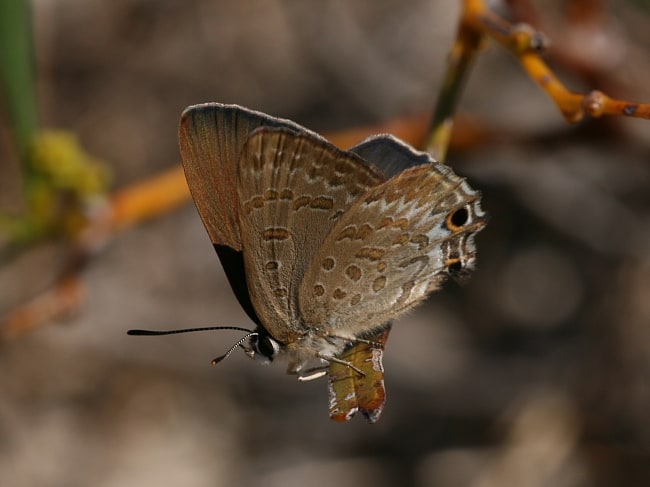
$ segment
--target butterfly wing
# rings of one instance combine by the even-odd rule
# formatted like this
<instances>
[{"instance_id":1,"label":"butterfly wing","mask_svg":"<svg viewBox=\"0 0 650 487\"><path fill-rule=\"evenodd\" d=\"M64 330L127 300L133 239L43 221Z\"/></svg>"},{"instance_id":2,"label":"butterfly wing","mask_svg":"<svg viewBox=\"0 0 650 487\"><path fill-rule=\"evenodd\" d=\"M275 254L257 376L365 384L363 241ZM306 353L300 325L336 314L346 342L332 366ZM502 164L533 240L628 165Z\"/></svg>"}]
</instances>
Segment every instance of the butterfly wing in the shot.
<instances>
[{"instance_id":1,"label":"butterfly wing","mask_svg":"<svg viewBox=\"0 0 650 487\"><path fill-rule=\"evenodd\" d=\"M394 177L403 171L408 168L430 163L431 159L429 155L423 152L416 151L405 143L391 135L387 134L370 136L369 137L349 150L377 167L388 178Z\"/></svg>"},{"instance_id":2,"label":"butterfly wing","mask_svg":"<svg viewBox=\"0 0 650 487\"><path fill-rule=\"evenodd\" d=\"M304 322L340 336L358 336L372 331L413 307L439 286L449 272L461 268L471 268L475 258L474 234L484 226L483 213L479 204L479 196L467 183L442 164L432 163L407 169L389 180L371 189L354 203L337 222L320 247L302 281L299 294L299 306Z\"/></svg>"},{"instance_id":3,"label":"butterfly wing","mask_svg":"<svg viewBox=\"0 0 650 487\"><path fill-rule=\"evenodd\" d=\"M291 121L274 117L238 106L215 103L208 103L189 107L183 112L179 126L179 144L185 173L189 188L201 218L219 257L230 284L239 302L250 318L259 325L260 321L255 312L248 292L244 269L238 217L238 204L236 188L238 159L251 132L260 126L283 127L321 139L321 137Z\"/></svg>"},{"instance_id":4,"label":"butterfly wing","mask_svg":"<svg viewBox=\"0 0 650 487\"><path fill-rule=\"evenodd\" d=\"M237 214L238 208L236 197L237 165L240 154L251 132L260 126L275 127L283 127L321 139L318 135L291 121L274 117L238 106L215 103L208 103L189 107L182 114L179 129L179 143L186 178L195 203L213 244L224 245L241 251Z\"/></svg>"},{"instance_id":5,"label":"butterfly wing","mask_svg":"<svg viewBox=\"0 0 650 487\"><path fill-rule=\"evenodd\" d=\"M324 140L282 128L264 128L256 129L249 137L239 158L237 191L239 204L239 225L249 292L255 309L265 328L277 340L286 344L293 341L296 335L303 331L298 304L298 290L303 276L316 251L336 222L353 201L384 180L382 175L355 155L344 152Z\"/></svg>"}]
</instances>

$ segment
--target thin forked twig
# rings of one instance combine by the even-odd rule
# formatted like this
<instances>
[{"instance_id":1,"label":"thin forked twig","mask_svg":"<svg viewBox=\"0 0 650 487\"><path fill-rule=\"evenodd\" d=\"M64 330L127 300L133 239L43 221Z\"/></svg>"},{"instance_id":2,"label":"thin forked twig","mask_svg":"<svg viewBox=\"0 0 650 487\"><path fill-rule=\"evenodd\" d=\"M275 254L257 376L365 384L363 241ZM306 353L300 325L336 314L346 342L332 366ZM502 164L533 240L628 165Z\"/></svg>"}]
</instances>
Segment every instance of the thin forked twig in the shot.
<instances>
[{"instance_id":1,"label":"thin forked twig","mask_svg":"<svg viewBox=\"0 0 650 487\"><path fill-rule=\"evenodd\" d=\"M650 119L650 104L625 101L612 98L597 90L584 94L573 92L566 88L540 56L547 44L545 36L525 23L512 24L491 11L483 0L465 0L457 36L451 52L447 71L439 97L427 144L427 150L438 160L444 160L449 145L458 98L468 74L471 63L484 42L488 39L493 39L513 53L529 76L550 96L568 122L575 123L588 116L597 118L606 115L615 115Z\"/></svg>"}]
</instances>

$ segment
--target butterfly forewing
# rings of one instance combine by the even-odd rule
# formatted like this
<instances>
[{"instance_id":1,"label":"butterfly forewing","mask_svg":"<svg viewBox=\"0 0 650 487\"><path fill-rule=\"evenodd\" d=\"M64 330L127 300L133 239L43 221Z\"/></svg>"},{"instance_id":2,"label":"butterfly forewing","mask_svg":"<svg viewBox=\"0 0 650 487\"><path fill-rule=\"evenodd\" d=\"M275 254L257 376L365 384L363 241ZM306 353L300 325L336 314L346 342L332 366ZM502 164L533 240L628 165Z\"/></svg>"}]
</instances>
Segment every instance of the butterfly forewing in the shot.
<instances>
[{"instance_id":1,"label":"butterfly forewing","mask_svg":"<svg viewBox=\"0 0 650 487\"><path fill-rule=\"evenodd\" d=\"M248 290L244 272L238 213L239 204L236 191L237 169L240 154L251 132L260 126L275 127L284 127L304 134L317 140L324 140L319 135L291 121L271 116L239 106L216 103L208 103L189 107L182 114L179 129L179 142L186 179L201 218L219 257L230 284L239 302L250 318L259 326L260 320L253 307Z\"/></svg>"},{"instance_id":2,"label":"butterfly forewing","mask_svg":"<svg viewBox=\"0 0 650 487\"><path fill-rule=\"evenodd\" d=\"M259 128L251 134L239 158L239 176L237 190L240 203L239 218L248 286L256 311L267 331L280 342L288 343L302 330L298 301L299 284L314 255L326 236L353 201L381 182L383 178L380 173L354 155L339 150L329 143L284 129Z\"/></svg>"},{"instance_id":3,"label":"butterfly forewing","mask_svg":"<svg viewBox=\"0 0 650 487\"><path fill-rule=\"evenodd\" d=\"M186 179L199 213L213 244L228 246L236 250L241 250L237 212L238 204L236 197L237 165L241 151L251 132L258 127L283 127L308 134L319 141L323 138L291 121L271 116L235 105L227 105L216 103L208 103L189 107L182 114L179 129L179 143Z\"/></svg>"},{"instance_id":4,"label":"butterfly forewing","mask_svg":"<svg viewBox=\"0 0 650 487\"><path fill-rule=\"evenodd\" d=\"M387 179L396 175L408 168L435 162L427 153L416 151L412 148L393 136L388 134L371 136L349 150L365 160L370 162L379 169L380 169Z\"/></svg>"},{"instance_id":5,"label":"butterfly forewing","mask_svg":"<svg viewBox=\"0 0 650 487\"><path fill-rule=\"evenodd\" d=\"M482 213L478 201L478 194L443 164L433 163L405 170L395 177L371 189L354 203L337 222L317 252L301 284L300 293L300 309L303 319L308 325L321 327L336 335L355 336L368 332L395 318L422 300L446 278L449 266L455 262L467 267L473 264L475 250L471 236L483 226ZM459 210L463 212L454 224L450 223L450 216Z\"/></svg>"}]
</instances>

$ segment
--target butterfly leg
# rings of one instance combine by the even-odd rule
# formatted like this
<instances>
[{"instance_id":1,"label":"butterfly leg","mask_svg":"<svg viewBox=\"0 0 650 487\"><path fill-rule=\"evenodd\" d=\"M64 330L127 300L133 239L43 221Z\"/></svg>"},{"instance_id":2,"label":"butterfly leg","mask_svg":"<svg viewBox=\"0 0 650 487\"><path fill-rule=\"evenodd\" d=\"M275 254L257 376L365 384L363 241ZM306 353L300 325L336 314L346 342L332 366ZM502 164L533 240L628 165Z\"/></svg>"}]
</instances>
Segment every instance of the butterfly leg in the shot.
<instances>
[{"instance_id":1,"label":"butterfly leg","mask_svg":"<svg viewBox=\"0 0 650 487\"><path fill-rule=\"evenodd\" d=\"M328 374L328 368L325 366L321 367L318 367L306 370L304 374L298 376L298 381L305 382L317 379L324 376Z\"/></svg>"}]
</instances>

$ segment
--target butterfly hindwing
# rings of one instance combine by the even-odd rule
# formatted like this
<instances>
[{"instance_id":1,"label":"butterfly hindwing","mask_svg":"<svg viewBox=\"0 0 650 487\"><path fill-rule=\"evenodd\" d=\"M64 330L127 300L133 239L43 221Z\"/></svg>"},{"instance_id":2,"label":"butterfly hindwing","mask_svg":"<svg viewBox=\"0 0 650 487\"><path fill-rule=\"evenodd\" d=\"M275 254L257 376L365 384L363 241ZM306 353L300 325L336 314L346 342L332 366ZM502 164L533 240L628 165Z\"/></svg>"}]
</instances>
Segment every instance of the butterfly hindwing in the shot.
<instances>
[{"instance_id":1,"label":"butterfly hindwing","mask_svg":"<svg viewBox=\"0 0 650 487\"><path fill-rule=\"evenodd\" d=\"M432 163L408 169L387 181L371 189L354 203L337 222L319 249L301 284L300 293L300 309L303 320L310 325L318 323L332 334L358 336L368 332L397 317L421 301L445 279L452 264L469 267L473 264L475 249L472 236L484 225L477 193L463 180L442 164Z\"/></svg>"}]
</instances>

